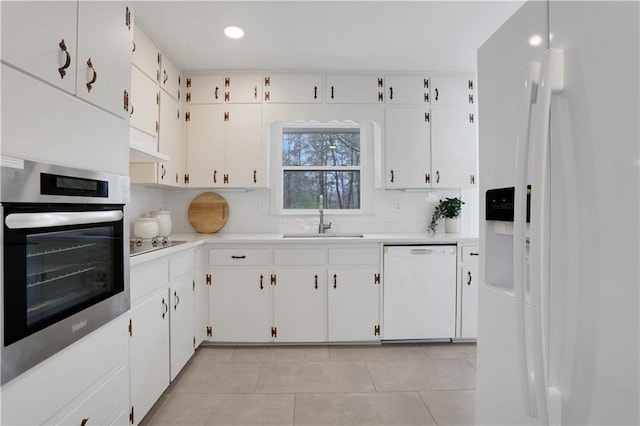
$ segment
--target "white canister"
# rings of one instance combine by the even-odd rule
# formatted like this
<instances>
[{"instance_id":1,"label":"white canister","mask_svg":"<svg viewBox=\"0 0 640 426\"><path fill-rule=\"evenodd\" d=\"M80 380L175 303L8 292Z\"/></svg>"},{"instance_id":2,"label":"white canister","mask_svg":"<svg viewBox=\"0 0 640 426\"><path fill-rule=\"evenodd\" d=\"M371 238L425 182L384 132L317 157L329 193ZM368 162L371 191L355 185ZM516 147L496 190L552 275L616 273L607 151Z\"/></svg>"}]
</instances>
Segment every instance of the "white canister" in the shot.
<instances>
[{"instance_id":1,"label":"white canister","mask_svg":"<svg viewBox=\"0 0 640 426\"><path fill-rule=\"evenodd\" d=\"M139 218L134 221L133 232L135 236L144 239L149 239L157 237L159 232L159 221L155 218Z\"/></svg>"},{"instance_id":2,"label":"white canister","mask_svg":"<svg viewBox=\"0 0 640 426\"><path fill-rule=\"evenodd\" d=\"M172 222L170 212L171 211L158 210L150 212L151 217L157 219L159 226L159 230L158 235L163 237L167 237L170 235L172 228Z\"/></svg>"}]
</instances>

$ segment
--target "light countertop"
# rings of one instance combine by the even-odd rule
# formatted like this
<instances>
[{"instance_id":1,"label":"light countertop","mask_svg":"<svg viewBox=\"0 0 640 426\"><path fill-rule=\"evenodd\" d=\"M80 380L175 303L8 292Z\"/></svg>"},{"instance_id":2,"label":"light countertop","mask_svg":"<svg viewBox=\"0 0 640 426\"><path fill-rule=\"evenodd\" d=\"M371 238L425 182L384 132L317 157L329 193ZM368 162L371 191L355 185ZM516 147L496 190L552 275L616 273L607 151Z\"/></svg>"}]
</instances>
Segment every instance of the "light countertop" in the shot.
<instances>
[{"instance_id":1,"label":"light countertop","mask_svg":"<svg viewBox=\"0 0 640 426\"><path fill-rule=\"evenodd\" d=\"M290 244L343 244L374 243L390 245L423 244L443 244L478 243L478 237L459 234L437 234L430 236L425 233L363 233L361 237L308 237L300 236L284 238L282 233L217 233L211 234L189 233L177 233L170 236L171 241L186 241L185 243L130 257L130 266L134 266L204 244L231 244L235 243L248 244L271 244L275 245Z\"/></svg>"}]
</instances>

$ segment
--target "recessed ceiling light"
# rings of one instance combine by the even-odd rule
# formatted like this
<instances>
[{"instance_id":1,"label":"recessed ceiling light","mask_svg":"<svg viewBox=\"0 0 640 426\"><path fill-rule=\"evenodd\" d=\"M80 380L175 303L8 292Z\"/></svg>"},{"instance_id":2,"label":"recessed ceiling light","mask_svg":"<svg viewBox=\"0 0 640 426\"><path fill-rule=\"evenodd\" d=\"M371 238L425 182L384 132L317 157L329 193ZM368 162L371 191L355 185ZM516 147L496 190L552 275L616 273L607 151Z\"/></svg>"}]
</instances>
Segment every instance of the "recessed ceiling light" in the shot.
<instances>
[{"instance_id":1,"label":"recessed ceiling light","mask_svg":"<svg viewBox=\"0 0 640 426\"><path fill-rule=\"evenodd\" d=\"M235 39L241 38L244 36L244 32L241 28L234 26L229 26L224 29L224 33L227 37Z\"/></svg>"}]
</instances>

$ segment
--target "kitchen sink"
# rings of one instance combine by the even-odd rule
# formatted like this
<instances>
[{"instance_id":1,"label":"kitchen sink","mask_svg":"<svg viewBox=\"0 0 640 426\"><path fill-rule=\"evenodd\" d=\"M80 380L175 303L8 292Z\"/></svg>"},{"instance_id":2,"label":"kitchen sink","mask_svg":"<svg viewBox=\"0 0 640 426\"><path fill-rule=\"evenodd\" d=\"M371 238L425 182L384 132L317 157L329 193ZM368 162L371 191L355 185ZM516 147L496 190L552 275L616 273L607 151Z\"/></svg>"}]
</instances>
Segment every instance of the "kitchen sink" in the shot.
<instances>
[{"instance_id":1,"label":"kitchen sink","mask_svg":"<svg viewBox=\"0 0 640 426\"><path fill-rule=\"evenodd\" d=\"M363 238L363 233L293 233L291 234L283 234L283 238Z\"/></svg>"}]
</instances>

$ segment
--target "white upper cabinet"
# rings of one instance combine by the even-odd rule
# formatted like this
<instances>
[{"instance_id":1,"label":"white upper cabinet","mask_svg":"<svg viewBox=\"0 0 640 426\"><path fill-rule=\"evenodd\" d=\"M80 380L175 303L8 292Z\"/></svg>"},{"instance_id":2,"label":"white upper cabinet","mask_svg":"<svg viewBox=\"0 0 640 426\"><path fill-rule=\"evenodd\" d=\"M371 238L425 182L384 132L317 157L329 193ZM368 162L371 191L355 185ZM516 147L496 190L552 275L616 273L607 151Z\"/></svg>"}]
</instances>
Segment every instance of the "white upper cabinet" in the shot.
<instances>
[{"instance_id":1,"label":"white upper cabinet","mask_svg":"<svg viewBox=\"0 0 640 426\"><path fill-rule=\"evenodd\" d=\"M168 156L171 160L159 164L158 169L157 183L172 186L181 186L182 182L180 174L182 151L181 136L182 116L178 101L163 91L160 93L160 117L159 140L158 146L159 152Z\"/></svg>"},{"instance_id":2,"label":"white upper cabinet","mask_svg":"<svg viewBox=\"0 0 640 426\"><path fill-rule=\"evenodd\" d=\"M384 79L383 75L373 74L331 74L326 76L326 91L325 98L327 103L352 103L361 104L384 103Z\"/></svg>"},{"instance_id":3,"label":"white upper cabinet","mask_svg":"<svg viewBox=\"0 0 640 426\"><path fill-rule=\"evenodd\" d=\"M475 109L471 107L432 107L431 112L431 135L432 139L431 150L432 159L431 172L431 180L433 188L468 188L476 186L477 163L477 127L475 123Z\"/></svg>"},{"instance_id":4,"label":"white upper cabinet","mask_svg":"<svg viewBox=\"0 0 640 426\"><path fill-rule=\"evenodd\" d=\"M162 69L159 82L161 87L172 97L179 102L181 98L182 75L169 59L164 54L161 58L161 65Z\"/></svg>"},{"instance_id":5,"label":"white upper cabinet","mask_svg":"<svg viewBox=\"0 0 640 426\"><path fill-rule=\"evenodd\" d=\"M431 188L431 133L430 112L429 108L417 107L388 106L385 112L385 166L385 187L390 189L417 188Z\"/></svg>"},{"instance_id":6,"label":"white upper cabinet","mask_svg":"<svg viewBox=\"0 0 640 426\"><path fill-rule=\"evenodd\" d=\"M185 99L187 103L194 104L220 104L224 102L224 77L220 75L193 75L186 78L186 95Z\"/></svg>"},{"instance_id":7,"label":"white upper cabinet","mask_svg":"<svg viewBox=\"0 0 640 426\"><path fill-rule=\"evenodd\" d=\"M160 64L161 56L160 51L153 41L142 31L137 26L134 31L133 39L134 47L132 58L132 63L151 79L156 82L159 80Z\"/></svg>"},{"instance_id":8,"label":"white upper cabinet","mask_svg":"<svg viewBox=\"0 0 640 426\"><path fill-rule=\"evenodd\" d=\"M425 74L411 75L397 74L385 75L385 86L386 92L385 103L390 104L420 105L429 104L430 100L430 82L429 77Z\"/></svg>"},{"instance_id":9,"label":"white upper cabinet","mask_svg":"<svg viewBox=\"0 0 640 426\"><path fill-rule=\"evenodd\" d=\"M70 93L75 93L76 60L77 44L76 38L77 24L77 2L42 2L4 1L0 3L2 23L2 38L1 47L2 61L10 64L25 72L56 86Z\"/></svg>"},{"instance_id":10,"label":"white upper cabinet","mask_svg":"<svg viewBox=\"0 0 640 426\"><path fill-rule=\"evenodd\" d=\"M264 87L263 98L266 103L290 103L294 104L301 103L322 103L323 82L322 74L278 73L273 73L264 76Z\"/></svg>"},{"instance_id":11,"label":"white upper cabinet","mask_svg":"<svg viewBox=\"0 0 640 426\"><path fill-rule=\"evenodd\" d=\"M186 158L186 173L184 181L189 187L213 187L218 181L222 182L223 152L223 119L219 116L224 113L222 106L210 105L190 105L187 114L188 120L186 124L187 141Z\"/></svg>"},{"instance_id":12,"label":"white upper cabinet","mask_svg":"<svg viewBox=\"0 0 640 426\"><path fill-rule=\"evenodd\" d=\"M130 125L135 128L147 134L154 139L157 138L158 132L159 94L158 84L136 67L132 67L132 74L130 103Z\"/></svg>"},{"instance_id":13,"label":"white upper cabinet","mask_svg":"<svg viewBox=\"0 0 640 426\"><path fill-rule=\"evenodd\" d=\"M463 75L459 76L433 76L431 79L431 105L456 106L467 106L474 105L476 101L475 96L475 81L473 75Z\"/></svg>"},{"instance_id":14,"label":"white upper cabinet","mask_svg":"<svg viewBox=\"0 0 640 426\"><path fill-rule=\"evenodd\" d=\"M80 1L78 5L78 38L76 95L123 118L129 114L128 100L131 77L131 54L133 47L133 18L131 10L124 2L102 2Z\"/></svg>"},{"instance_id":15,"label":"white upper cabinet","mask_svg":"<svg viewBox=\"0 0 640 426\"><path fill-rule=\"evenodd\" d=\"M82 1L78 2L2 2L2 60L29 74L56 86L124 119L128 114L128 100L131 75L132 27L133 19L131 9L123 2L99 2Z\"/></svg>"},{"instance_id":16,"label":"white upper cabinet","mask_svg":"<svg viewBox=\"0 0 640 426\"><path fill-rule=\"evenodd\" d=\"M224 95L223 100L227 103L262 103L262 76L259 74L232 74L223 76Z\"/></svg>"}]
</instances>

